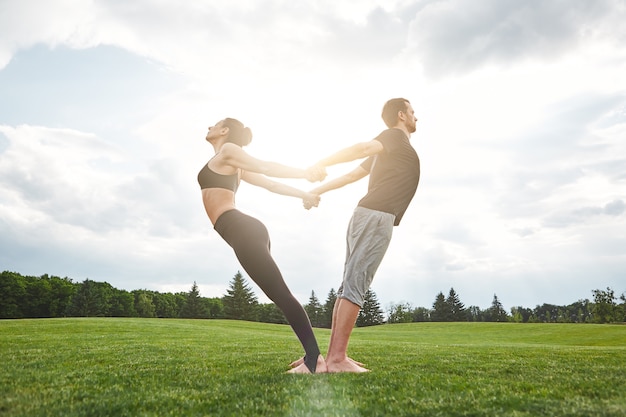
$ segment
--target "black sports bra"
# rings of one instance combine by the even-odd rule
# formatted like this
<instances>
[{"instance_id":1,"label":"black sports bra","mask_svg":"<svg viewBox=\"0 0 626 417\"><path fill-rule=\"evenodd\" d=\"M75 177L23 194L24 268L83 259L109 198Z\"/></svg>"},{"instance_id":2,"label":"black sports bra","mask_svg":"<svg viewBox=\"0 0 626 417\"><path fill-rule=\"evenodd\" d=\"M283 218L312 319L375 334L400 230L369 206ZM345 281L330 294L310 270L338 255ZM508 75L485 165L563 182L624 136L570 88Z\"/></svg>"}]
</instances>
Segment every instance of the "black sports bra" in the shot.
<instances>
[{"instance_id":1,"label":"black sports bra","mask_svg":"<svg viewBox=\"0 0 626 417\"><path fill-rule=\"evenodd\" d=\"M201 189L214 188L222 188L236 192L239 184L239 179L238 174L226 175L218 174L209 168L207 162L200 171L197 178Z\"/></svg>"}]
</instances>

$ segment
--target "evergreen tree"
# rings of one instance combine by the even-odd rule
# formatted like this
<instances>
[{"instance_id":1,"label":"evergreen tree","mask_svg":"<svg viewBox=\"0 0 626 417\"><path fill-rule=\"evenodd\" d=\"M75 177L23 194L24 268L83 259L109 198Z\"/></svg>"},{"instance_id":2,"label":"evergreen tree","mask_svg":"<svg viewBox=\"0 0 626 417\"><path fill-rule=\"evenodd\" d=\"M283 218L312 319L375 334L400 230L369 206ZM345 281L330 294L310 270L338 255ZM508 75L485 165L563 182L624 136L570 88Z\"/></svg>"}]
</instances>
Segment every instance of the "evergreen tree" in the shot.
<instances>
[{"instance_id":1,"label":"evergreen tree","mask_svg":"<svg viewBox=\"0 0 626 417\"><path fill-rule=\"evenodd\" d=\"M504 309L501 303L495 294L491 306L489 309L488 314L488 321L495 322L504 322L508 321L508 314Z\"/></svg>"},{"instance_id":2,"label":"evergreen tree","mask_svg":"<svg viewBox=\"0 0 626 417\"><path fill-rule=\"evenodd\" d=\"M223 297L224 311L225 317L231 319L246 320L253 321L257 320L257 308L258 302L256 297L251 289L247 284L242 274L238 271L231 281L227 294Z\"/></svg>"},{"instance_id":3,"label":"evergreen tree","mask_svg":"<svg viewBox=\"0 0 626 417\"><path fill-rule=\"evenodd\" d=\"M324 305L323 304L320 325L320 326L326 328L331 328L332 324L332 318L334 307L337 297L335 290L331 288L328 295Z\"/></svg>"},{"instance_id":4,"label":"evergreen tree","mask_svg":"<svg viewBox=\"0 0 626 417\"><path fill-rule=\"evenodd\" d=\"M446 300L448 307L450 316L449 317L449 321L467 321L467 317L464 304L460 300L458 295L452 287Z\"/></svg>"},{"instance_id":5,"label":"evergreen tree","mask_svg":"<svg viewBox=\"0 0 626 417\"><path fill-rule=\"evenodd\" d=\"M435 322L443 322L451 320L451 312L450 305L446 301L445 295L441 292L437 294L435 302L433 304L433 310L431 316L431 320Z\"/></svg>"},{"instance_id":6,"label":"evergreen tree","mask_svg":"<svg viewBox=\"0 0 626 417\"><path fill-rule=\"evenodd\" d=\"M322 307L313 290L309 299L309 303L304 306L305 311L309 317L312 327L321 327L322 323Z\"/></svg>"},{"instance_id":7,"label":"evergreen tree","mask_svg":"<svg viewBox=\"0 0 626 417\"><path fill-rule=\"evenodd\" d=\"M194 281L191 289L186 295L185 304L184 304L180 314L182 318L207 318L208 316L205 305L200 296L199 290L196 282Z\"/></svg>"},{"instance_id":8,"label":"evergreen tree","mask_svg":"<svg viewBox=\"0 0 626 417\"><path fill-rule=\"evenodd\" d=\"M359 312L356 323L356 327L361 327L377 325L382 324L384 321L383 311L381 310L380 305L374 292L369 288L365 295L362 309Z\"/></svg>"}]
</instances>

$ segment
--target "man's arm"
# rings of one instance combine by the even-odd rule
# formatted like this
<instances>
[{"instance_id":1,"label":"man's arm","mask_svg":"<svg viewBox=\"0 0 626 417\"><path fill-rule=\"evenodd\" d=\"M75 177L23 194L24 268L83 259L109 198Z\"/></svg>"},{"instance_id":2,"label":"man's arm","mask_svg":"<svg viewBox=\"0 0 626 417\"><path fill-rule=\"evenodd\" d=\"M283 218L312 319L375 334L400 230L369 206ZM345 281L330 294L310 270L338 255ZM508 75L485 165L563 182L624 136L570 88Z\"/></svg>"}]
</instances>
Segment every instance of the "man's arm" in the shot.
<instances>
[{"instance_id":1,"label":"man's arm","mask_svg":"<svg viewBox=\"0 0 626 417\"><path fill-rule=\"evenodd\" d=\"M372 141L359 143L340 150L326 158L317 162L315 166L323 168L333 165L373 156L385 150L382 143L377 140L370 140ZM357 181L368 175L369 171L360 166L346 174L336 178L310 191L311 194L319 196L324 193L344 186ZM305 200L304 206L307 210L314 206Z\"/></svg>"},{"instance_id":2,"label":"man's arm","mask_svg":"<svg viewBox=\"0 0 626 417\"><path fill-rule=\"evenodd\" d=\"M359 166L352 171L342 176L336 178L310 191L308 195L317 197L317 201L313 200L310 198L303 198L303 207L308 210L312 207L318 207L320 196L324 193L344 186L359 180L369 174L367 170L360 166Z\"/></svg>"},{"instance_id":3,"label":"man's arm","mask_svg":"<svg viewBox=\"0 0 626 417\"><path fill-rule=\"evenodd\" d=\"M247 171L243 171L241 179L248 183L265 189L271 192L282 195L300 198L308 205L317 207L319 203L320 197L319 195L304 191L269 179L263 175Z\"/></svg>"},{"instance_id":4,"label":"man's arm","mask_svg":"<svg viewBox=\"0 0 626 417\"><path fill-rule=\"evenodd\" d=\"M369 174L367 170L360 166L359 166L348 173L329 181L314 189L310 191L310 193L320 195L329 191L340 188L344 186L357 181L363 178Z\"/></svg>"},{"instance_id":5,"label":"man's arm","mask_svg":"<svg viewBox=\"0 0 626 417\"><path fill-rule=\"evenodd\" d=\"M333 154L319 161L316 165L324 166L325 167L368 157L379 153L384 150L382 143L377 140L372 140L367 142L361 142L340 150Z\"/></svg>"}]
</instances>

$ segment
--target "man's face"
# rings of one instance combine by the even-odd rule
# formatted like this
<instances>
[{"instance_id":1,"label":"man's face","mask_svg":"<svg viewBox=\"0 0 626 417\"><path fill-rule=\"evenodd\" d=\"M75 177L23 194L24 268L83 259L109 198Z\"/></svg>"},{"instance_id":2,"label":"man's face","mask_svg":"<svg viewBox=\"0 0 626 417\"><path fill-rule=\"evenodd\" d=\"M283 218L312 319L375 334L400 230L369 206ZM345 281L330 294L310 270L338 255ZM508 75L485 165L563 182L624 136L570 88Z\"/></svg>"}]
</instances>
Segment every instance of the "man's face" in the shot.
<instances>
[{"instance_id":1,"label":"man's face","mask_svg":"<svg viewBox=\"0 0 626 417\"><path fill-rule=\"evenodd\" d=\"M417 119L415 115L414 111L410 103L407 103L407 108L406 112L403 112L405 116L405 120L404 122L406 127L409 132L410 133L414 133L416 130L416 125Z\"/></svg>"}]
</instances>

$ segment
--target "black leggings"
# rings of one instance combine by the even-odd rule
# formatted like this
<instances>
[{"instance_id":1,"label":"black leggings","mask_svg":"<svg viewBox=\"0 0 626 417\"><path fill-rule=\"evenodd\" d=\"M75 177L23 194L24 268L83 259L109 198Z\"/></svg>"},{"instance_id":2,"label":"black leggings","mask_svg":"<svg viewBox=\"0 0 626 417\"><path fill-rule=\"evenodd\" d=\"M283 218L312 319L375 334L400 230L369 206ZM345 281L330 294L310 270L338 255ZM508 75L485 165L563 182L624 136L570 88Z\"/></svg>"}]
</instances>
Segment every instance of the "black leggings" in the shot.
<instances>
[{"instance_id":1,"label":"black leggings","mask_svg":"<svg viewBox=\"0 0 626 417\"><path fill-rule=\"evenodd\" d=\"M276 305L283 313L300 341L305 351L305 364L313 374L316 369L316 364L320 351L307 314L302 306L292 294L285 283L281 273L273 259L270 252L270 239L267 229L260 221L237 210L229 210L221 215L215 223L214 228L233 249L241 265L251 278Z\"/></svg>"}]
</instances>

